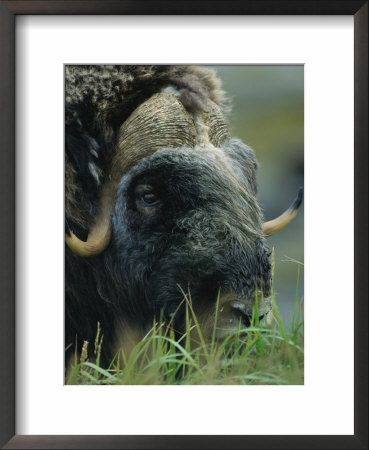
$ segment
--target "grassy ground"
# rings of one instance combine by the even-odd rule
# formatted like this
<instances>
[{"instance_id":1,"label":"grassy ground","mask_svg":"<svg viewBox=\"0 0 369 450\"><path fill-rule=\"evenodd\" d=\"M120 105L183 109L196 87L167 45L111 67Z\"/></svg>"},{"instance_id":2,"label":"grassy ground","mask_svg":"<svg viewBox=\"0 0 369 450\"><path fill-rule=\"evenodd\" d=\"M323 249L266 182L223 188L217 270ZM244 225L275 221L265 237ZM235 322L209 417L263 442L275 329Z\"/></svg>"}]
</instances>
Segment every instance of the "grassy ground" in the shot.
<instances>
[{"instance_id":1,"label":"grassy ground","mask_svg":"<svg viewBox=\"0 0 369 450\"><path fill-rule=\"evenodd\" d=\"M273 296L271 318L268 323L258 321L258 312L254 310L254 315L249 328L243 329L239 327L233 335L220 340L215 338L216 322L211 341L206 344L188 298L186 302L186 332L179 340L175 340L173 329L161 323L154 323L150 332L126 356L122 350L114 359L107 370L100 367L99 363L102 337L100 327L97 333L92 358L95 362L90 362L86 350L82 350L81 355L67 375L66 384L89 384L93 385L108 384L136 385L157 384L163 385L204 384L212 385L243 384L293 385L304 383L303 324L303 310L302 303L297 297L300 276L301 264L297 264L297 279L295 305L288 326L283 323Z\"/></svg>"}]
</instances>

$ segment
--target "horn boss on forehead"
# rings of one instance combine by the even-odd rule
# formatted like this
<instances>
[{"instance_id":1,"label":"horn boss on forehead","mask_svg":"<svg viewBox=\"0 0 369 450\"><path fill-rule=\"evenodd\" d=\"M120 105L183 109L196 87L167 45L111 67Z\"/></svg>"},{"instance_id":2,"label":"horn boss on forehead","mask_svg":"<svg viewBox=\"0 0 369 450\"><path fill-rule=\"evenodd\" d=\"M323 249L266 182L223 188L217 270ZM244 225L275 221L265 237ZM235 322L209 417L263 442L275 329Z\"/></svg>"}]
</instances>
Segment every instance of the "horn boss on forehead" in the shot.
<instances>
[{"instance_id":1,"label":"horn boss on forehead","mask_svg":"<svg viewBox=\"0 0 369 450\"><path fill-rule=\"evenodd\" d=\"M111 236L111 216L114 208L118 183L122 176L136 164L139 160L148 156L161 148L174 148L184 146L194 147L196 140L196 130L192 119L183 106L174 95L167 93L160 93L153 96L148 100L140 105L123 124L119 130L115 154L112 161L110 174L101 189L96 216L88 235L87 241L80 240L74 233L66 234L66 243L73 252L80 256L92 256L101 253L109 244Z\"/></svg>"},{"instance_id":2,"label":"horn boss on forehead","mask_svg":"<svg viewBox=\"0 0 369 450\"><path fill-rule=\"evenodd\" d=\"M203 115L203 119L205 123L209 128L208 130L209 138L212 144L216 147L221 147L225 140L230 139L230 133L223 114L220 109L214 102L210 101L208 110Z\"/></svg>"},{"instance_id":3,"label":"horn boss on forehead","mask_svg":"<svg viewBox=\"0 0 369 450\"><path fill-rule=\"evenodd\" d=\"M194 117L197 134L197 142L199 146L207 146L209 143L216 147L220 148L225 141L230 138L230 133L223 114L219 107L213 102L210 99L207 104L207 109L199 113L195 113Z\"/></svg>"}]
</instances>

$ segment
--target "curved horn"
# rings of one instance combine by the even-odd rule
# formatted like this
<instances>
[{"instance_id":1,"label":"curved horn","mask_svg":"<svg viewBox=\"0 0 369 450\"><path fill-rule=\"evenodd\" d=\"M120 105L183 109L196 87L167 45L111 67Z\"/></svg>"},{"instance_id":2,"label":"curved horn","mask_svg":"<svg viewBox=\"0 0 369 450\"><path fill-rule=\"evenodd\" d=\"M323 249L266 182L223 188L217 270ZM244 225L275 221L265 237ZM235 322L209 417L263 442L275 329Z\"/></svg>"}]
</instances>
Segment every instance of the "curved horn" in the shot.
<instances>
[{"instance_id":1,"label":"curved horn","mask_svg":"<svg viewBox=\"0 0 369 450\"><path fill-rule=\"evenodd\" d=\"M193 121L182 105L173 94L161 93L153 96L148 100L140 105L123 124L118 133L116 150L113 158L109 177L102 187L98 204L96 216L86 241L79 240L71 231L70 235L66 234L66 243L75 254L82 256L92 256L101 253L109 244L111 236L111 218L115 203L118 184L122 176L132 168L139 160L148 156L161 148L174 148L186 145L193 147L196 140L196 132Z\"/></svg>"},{"instance_id":2,"label":"curved horn","mask_svg":"<svg viewBox=\"0 0 369 450\"><path fill-rule=\"evenodd\" d=\"M92 225L88 235L87 241L80 240L74 233L70 231L70 234L66 234L65 239L67 244L72 251L76 254L83 257L96 255L102 252L106 248L110 241L111 235L111 213L114 206L113 200L114 196L111 183L106 183L101 190L99 201L99 205L93 226Z\"/></svg>"},{"instance_id":3,"label":"curved horn","mask_svg":"<svg viewBox=\"0 0 369 450\"><path fill-rule=\"evenodd\" d=\"M280 231L284 228L293 220L297 213L300 205L302 201L303 193L303 189L304 188L300 187L299 192L295 200L291 206L281 215L275 219L264 223L262 227L263 234L266 236L272 235Z\"/></svg>"},{"instance_id":4,"label":"curved horn","mask_svg":"<svg viewBox=\"0 0 369 450\"><path fill-rule=\"evenodd\" d=\"M205 125L209 126L208 130L208 134L210 142L216 147L221 147L224 141L230 138L229 130L223 114L220 108L217 104L212 101L209 101L209 107L207 111L202 115Z\"/></svg>"}]
</instances>

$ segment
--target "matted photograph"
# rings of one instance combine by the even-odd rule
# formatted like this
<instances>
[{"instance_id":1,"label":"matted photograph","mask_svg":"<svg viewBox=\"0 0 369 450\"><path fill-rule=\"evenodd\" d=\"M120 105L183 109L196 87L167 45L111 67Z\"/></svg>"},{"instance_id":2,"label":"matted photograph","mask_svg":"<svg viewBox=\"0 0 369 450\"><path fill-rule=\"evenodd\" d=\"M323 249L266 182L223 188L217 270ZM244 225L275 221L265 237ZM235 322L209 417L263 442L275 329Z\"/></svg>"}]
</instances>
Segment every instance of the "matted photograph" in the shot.
<instances>
[{"instance_id":1,"label":"matted photograph","mask_svg":"<svg viewBox=\"0 0 369 450\"><path fill-rule=\"evenodd\" d=\"M1 273L1 359L0 446L7 448L243 448L362 447L367 445L367 310L367 209L367 69L368 1L314 2L292 2L245 2L239 3L159 2L149 5L129 2L39 1L0 1L1 100L0 119L2 268Z\"/></svg>"},{"instance_id":2,"label":"matted photograph","mask_svg":"<svg viewBox=\"0 0 369 450\"><path fill-rule=\"evenodd\" d=\"M98 385L304 385L304 234L303 223L304 147L304 65L82 65L64 65L65 106L65 383Z\"/></svg>"}]
</instances>

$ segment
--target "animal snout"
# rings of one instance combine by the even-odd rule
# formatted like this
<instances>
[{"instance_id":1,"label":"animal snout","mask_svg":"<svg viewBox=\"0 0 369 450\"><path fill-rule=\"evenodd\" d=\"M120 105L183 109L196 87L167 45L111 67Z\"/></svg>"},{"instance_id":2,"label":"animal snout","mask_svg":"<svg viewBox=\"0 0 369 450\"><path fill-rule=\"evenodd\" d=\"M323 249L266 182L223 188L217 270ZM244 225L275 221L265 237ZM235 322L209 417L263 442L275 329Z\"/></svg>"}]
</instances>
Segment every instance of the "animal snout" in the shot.
<instances>
[{"instance_id":1,"label":"animal snout","mask_svg":"<svg viewBox=\"0 0 369 450\"><path fill-rule=\"evenodd\" d=\"M218 338L226 336L235 332L239 329L248 328L251 324L254 317L255 322L263 319L269 321L271 314L271 302L269 297L264 297L261 291L256 291L254 295L244 295L231 290L221 289L217 301L201 310L199 314L199 319L204 337L210 339L213 334L214 326L216 327L216 337Z\"/></svg>"},{"instance_id":2,"label":"animal snout","mask_svg":"<svg viewBox=\"0 0 369 450\"><path fill-rule=\"evenodd\" d=\"M249 326L253 315L257 319L261 319L269 313L271 307L269 298L264 298L262 291L255 291L255 295L249 295L245 296L241 294L230 291L222 293L220 293L218 312L220 316L224 315L226 321L228 315L228 323L232 324L234 320L237 320L237 326L240 321L243 326Z\"/></svg>"}]
</instances>

